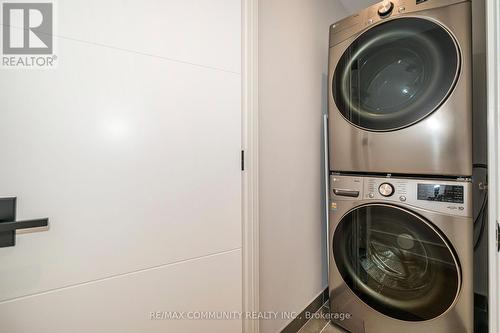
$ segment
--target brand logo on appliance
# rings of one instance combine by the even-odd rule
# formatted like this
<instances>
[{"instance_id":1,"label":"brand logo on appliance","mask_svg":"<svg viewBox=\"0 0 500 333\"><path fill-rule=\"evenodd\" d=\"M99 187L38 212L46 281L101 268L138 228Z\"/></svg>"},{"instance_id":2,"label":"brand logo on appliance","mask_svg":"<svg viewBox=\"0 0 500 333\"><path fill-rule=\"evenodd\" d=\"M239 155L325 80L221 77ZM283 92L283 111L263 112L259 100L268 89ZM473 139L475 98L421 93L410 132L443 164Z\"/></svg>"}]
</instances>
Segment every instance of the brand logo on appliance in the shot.
<instances>
[{"instance_id":1,"label":"brand logo on appliance","mask_svg":"<svg viewBox=\"0 0 500 333\"><path fill-rule=\"evenodd\" d=\"M454 210L464 211L465 209L465 207L461 206L447 206L447 209Z\"/></svg>"},{"instance_id":2,"label":"brand logo on appliance","mask_svg":"<svg viewBox=\"0 0 500 333\"><path fill-rule=\"evenodd\" d=\"M35 2L29 3L9 1L2 3L2 53L3 51L2 64L2 68L28 68L32 67L36 68L53 67L57 58L54 52L54 20L53 12L54 6L52 2Z\"/></svg>"}]
</instances>

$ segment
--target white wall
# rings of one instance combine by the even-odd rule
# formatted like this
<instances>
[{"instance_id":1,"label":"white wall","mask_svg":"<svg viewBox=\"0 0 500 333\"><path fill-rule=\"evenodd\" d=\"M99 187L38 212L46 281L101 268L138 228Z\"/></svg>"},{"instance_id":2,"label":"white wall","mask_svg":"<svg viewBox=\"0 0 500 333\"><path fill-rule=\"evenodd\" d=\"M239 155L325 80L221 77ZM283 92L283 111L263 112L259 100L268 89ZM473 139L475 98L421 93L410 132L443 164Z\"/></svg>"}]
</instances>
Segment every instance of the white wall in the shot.
<instances>
[{"instance_id":1,"label":"white wall","mask_svg":"<svg viewBox=\"0 0 500 333\"><path fill-rule=\"evenodd\" d=\"M293 0L287 1L265 0L259 2L259 101L260 133L260 305L262 311L302 311L327 285L325 242L325 228L323 214L321 142L322 113L326 111L326 86L329 25L346 15L345 9L338 1L326 0ZM261 333L277 333L288 323L282 320L272 321L261 321Z\"/></svg>"}]
</instances>

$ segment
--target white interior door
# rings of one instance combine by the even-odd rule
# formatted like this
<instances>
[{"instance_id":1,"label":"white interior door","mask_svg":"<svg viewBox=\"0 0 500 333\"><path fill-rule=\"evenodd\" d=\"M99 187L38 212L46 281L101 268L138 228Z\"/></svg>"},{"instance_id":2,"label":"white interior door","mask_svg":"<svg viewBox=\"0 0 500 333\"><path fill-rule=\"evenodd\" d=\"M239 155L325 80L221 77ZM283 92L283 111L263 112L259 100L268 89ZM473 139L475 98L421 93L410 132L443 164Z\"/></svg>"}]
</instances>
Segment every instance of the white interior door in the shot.
<instances>
[{"instance_id":1,"label":"white interior door","mask_svg":"<svg viewBox=\"0 0 500 333\"><path fill-rule=\"evenodd\" d=\"M103 0L71 0L54 3L54 52L57 56L56 67L51 69L0 69L0 197L16 196L18 220L45 217L50 219L49 230L17 235L16 246L0 248L0 332L18 333L117 332L239 332L242 322L218 320L150 320L151 312L184 311L241 311L240 142L241 135L240 102L240 2L232 0Z\"/></svg>"}]
</instances>

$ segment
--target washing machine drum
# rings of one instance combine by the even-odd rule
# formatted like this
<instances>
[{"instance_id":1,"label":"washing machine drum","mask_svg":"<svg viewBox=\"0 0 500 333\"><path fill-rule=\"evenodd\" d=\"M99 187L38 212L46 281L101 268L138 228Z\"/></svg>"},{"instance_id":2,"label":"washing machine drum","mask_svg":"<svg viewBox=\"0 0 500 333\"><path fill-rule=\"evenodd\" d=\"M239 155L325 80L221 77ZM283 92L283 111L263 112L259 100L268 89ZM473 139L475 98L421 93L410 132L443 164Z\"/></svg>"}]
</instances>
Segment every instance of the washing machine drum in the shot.
<instances>
[{"instance_id":1,"label":"washing machine drum","mask_svg":"<svg viewBox=\"0 0 500 333\"><path fill-rule=\"evenodd\" d=\"M435 22L420 18L399 18L378 25L359 36L345 51L338 62L333 77L332 92L336 106L345 119L355 126L372 131L390 131L404 128L421 120L439 108L453 90L459 73L460 65L460 53L456 41L447 30Z\"/></svg>"},{"instance_id":2,"label":"washing machine drum","mask_svg":"<svg viewBox=\"0 0 500 333\"><path fill-rule=\"evenodd\" d=\"M344 281L361 300L377 311L390 317L407 321L421 321L430 320L443 314L452 306L459 293L461 280L459 264L452 249L443 235L430 223L412 212L390 205L375 205L362 206L351 211L341 220L334 233L333 252L335 263Z\"/></svg>"}]
</instances>

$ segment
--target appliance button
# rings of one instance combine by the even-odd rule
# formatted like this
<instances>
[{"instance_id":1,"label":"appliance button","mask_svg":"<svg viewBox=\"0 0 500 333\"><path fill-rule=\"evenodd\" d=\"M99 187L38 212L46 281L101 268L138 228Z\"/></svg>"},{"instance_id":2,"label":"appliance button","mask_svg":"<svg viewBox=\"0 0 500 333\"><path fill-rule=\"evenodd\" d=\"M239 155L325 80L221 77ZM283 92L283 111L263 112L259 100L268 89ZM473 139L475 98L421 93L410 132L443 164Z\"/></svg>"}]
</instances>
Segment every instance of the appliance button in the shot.
<instances>
[{"instance_id":1,"label":"appliance button","mask_svg":"<svg viewBox=\"0 0 500 333\"><path fill-rule=\"evenodd\" d=\"M378 14L382 17L388 16L392 11L394 7L394 4L390 1L385 0L379 8L378 10Z\"/></svg>"},{"instance_id":2,"label":"appliance button","mask_svg":"<svg viewBox=\"0 0 500 333\"><path fill-rule=\"evenodd\" d=\"M369 193L369 198L374 198L374 193Z\"/></svg>"},{"instance_id":3,"label":"appliance button","mask_svg":"<svg viewBox=\"0 0 500 333\"><path fill-rule=\"evenodd\" d=\"M398 12L400 13L404 12L406 8L403 6L402 6L398 8Z\"/></svg>"},{"instance_id":4,"label":"appliance button","mask_svg":"<svg viewBox=\"0 0 500 333\"><path fill-rule=\"evenodd\" d=\"M392 184L388 183L382 183L379 187L379 192L382 196L387 197L388 197L392 196L394 192L394 188Z\"/></svg>"},{"instance_id":5,"label":"appliance button","mask_svg":"<svg viewBox=\"0 0 500 333\"><path fill-rule=\"evenodd\" d=\"M408 199L404 196L400 196L399 199L400 201L404 202Z\"/></svg>"}]
</instances>

